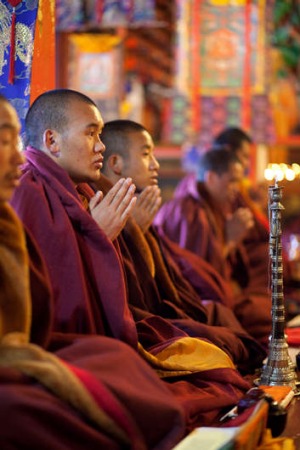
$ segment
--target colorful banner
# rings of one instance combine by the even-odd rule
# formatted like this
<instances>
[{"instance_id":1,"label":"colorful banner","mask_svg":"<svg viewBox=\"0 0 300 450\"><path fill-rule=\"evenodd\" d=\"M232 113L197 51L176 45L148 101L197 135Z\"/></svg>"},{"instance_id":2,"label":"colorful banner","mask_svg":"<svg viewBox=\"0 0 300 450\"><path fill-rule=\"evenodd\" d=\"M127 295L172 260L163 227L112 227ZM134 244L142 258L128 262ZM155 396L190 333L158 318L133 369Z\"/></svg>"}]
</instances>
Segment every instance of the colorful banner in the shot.
<instances>
[{"instance_id":1,"label":"colorful banner","mask_svg":"<svg viewBox=\"0 0 300 450\"><path fill-rule=\"evenodd\" d=\"M55 0L39 0L39 4L36 25L34 44L34 50L32 64L30 104L43 92L55 88Z\"/></svg>"},{"instance_id":2,"label":"colorful banner","mask_svg":"<svg viewBox=\"0 0 300 450\"><path fill-rule=\"evenodd\" d=\"M38 5L38 0L24 0L20 2L14 7L11 1L6 0L2 0L0 4L0 93L8 98L16 109L19 115L22 125L29 105L30 99L31 67L34 44L34 36ZM14 63L13 76L9 84L10 77L11 57L14 58ZM11 53L11 39L13 37L14 51ZM15 25L13 19L15 13Z\"/></svg>"},{"instance_id":3,"label":"colorful banner","mask_svg":"<svg viewBox=\"0 0 300 450\"><path fill-rule=\"evenodd\" d=\"M172 124L178 122L179 110L175 107L180 96L185 99L185 103L191 105L189 114L183 109L181 124L185 128L180 135L189 137L198 133L200 146L206 147L210 145L215 135L228 126L236 126L245 129L257 143L270 143L274 141L275 134L269 99L269 88L268 84L270 65L270 48L266 37L272 20L272 0L177 0L177 21L175 46L176 64L175 83L176 91L168 109L170 125L165 127L169 134L165 139L178 144L179 134Z\"/></svg>"},{"instance_id":4,"label":"colorful banner","mask_svg":"<svg viewBox=\"0 0 300 450\"><path fill-rule=\"evenodd\" d=\"M204 95L242 95L245 84L245 77L249 77L249 84L252 94L262 94L265 90L265 65L266 59L259 56L265 54L264 39L266 26L264 21L258 20L262 18L265 7L265 0L236 2L218 2L207 0L203 0L201 8L201 21L199 28L201 46L200 50L202 63L200 69L200 74L199 94Z\"/></svg>"}]
</instances>

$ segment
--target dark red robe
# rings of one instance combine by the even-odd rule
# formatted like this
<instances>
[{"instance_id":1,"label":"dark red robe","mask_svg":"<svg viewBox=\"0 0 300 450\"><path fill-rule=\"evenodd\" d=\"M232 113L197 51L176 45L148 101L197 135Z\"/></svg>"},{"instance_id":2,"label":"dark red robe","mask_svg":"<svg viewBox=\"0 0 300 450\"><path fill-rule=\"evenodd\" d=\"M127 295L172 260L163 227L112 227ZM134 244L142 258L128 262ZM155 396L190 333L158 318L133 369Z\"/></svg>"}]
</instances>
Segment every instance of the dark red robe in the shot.
<instances>
[{"instance_id":1,"label":"dark red robe","mask_svg":"<svg viewBox=\"0 0 300 450\"><path fill-rule=\"evenodd\" d=\"M121 340L136 349L138 340L154 354L178 338L187 337L185 333L161 318L151 315L137 329L128 307L122 262L115 246L109 241L84 207L74 186L66 172L41 151L29 148L25 153L27 160L21 182L14 195L12 203L20 217L37 241L48 270L54 295L53 324L51 335L51 348L62 347L80 337L94 334L111 337ZM201 372L179 377L166 383L166 387L172 390L185 411L185 422L188 429L200 424L208 424L218 416L220 409L235 403L249 386L233 368L207 370L207 374ZM209 392L210 401L208 409L203 401ZM124 367L126 371L126 358L123 358Z\"/></svg>"},{"instance_id":2,"label":"dark red robe","mask_svg":"<svg viewBox=\"0 0 300 450\"><path fill-rule=\"evenodd\" d=\"M43 350L42 346L49 341L53 304L49 280L37 248L31 237L27 235L27 248L23 229L15 214L9 206L0 202L0 316L1 320L0 337L0 449L21 448L35 449L46 448L50 450L94 448L144 450L152 448L169 450L184 434L184 419L183 412L174 396L148 365L127 345L115 339L99 336L78 338L70 345L66 346L55 355ZM124 432L131 445L125 446L104 427L91 421L91 416L87 415L82 408L80 386L84 386L96 402L92 409L99 408ZM66 384L61 374L61 368L68 371L63 374L69 378ZM31 306L30 291L34 294L35 303ZM150 419L154 414L159 422L154 424ZM31 322L31 342L40 346L28 343ZM69 371L75 375L75 381L67 375ZM72 404L67 399L75 399Z\"/></svg>"},{"instance_id":3,"label":"dark red robe","mask_svg":"<svg viewBox=\"0 0 300 450\"><path fill-rule=\"evenodd\" d=\"M166 236L184 248L194 253L212 265L228 283L238 286L238 293L235 294L232 309L242 325L253 337L266 346L271 330L271 299L267 281L268 275L268 248L266 238L267 230L256 226L247 237L228 258L223 258L225 219L222 213L206 191L203 183L197 183L195 178L191 175L182 181L175 193L173 198L162 206L155 219L155 223L159 232L162 236Z\"/></svg>"},{"instance_id":4,"label":"dark red robe","mask_svg":"<svg viewBox=\"0 0 300 450\"><path fill-rule=\"evenodd\" d=\"M128 294L128 300L139 330L141 326L140 322L151 313L164 318L190 336L205 338L227 352L238 366L244 372L260 366L265 356L265 351L256 342L241 326L231 310L226 305L231 303L230 293L225 282L204 260L196 257L191 253L183 250L169 240L160 238L152 226L144 235L134 221L130 219L119 238L119 242L126 274ZM112 186L111 182L106 177L102 176L96 185L105 195ZM189 283L189 278L193 279L196 289ZM184 277L183 272L184 265L186 269Z\"/></svg>"}]
</instances>

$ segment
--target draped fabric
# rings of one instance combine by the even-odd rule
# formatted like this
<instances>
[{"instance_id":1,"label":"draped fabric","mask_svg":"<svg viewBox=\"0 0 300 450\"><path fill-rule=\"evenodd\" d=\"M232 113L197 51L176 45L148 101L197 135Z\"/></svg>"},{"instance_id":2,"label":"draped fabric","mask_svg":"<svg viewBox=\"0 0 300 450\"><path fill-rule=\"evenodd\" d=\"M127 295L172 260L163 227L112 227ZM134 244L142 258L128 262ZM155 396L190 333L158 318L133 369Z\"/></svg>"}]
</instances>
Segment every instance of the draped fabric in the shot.
<instances>
[{"instance_id":1,"label":"draped fabric","mask_svg":"<svg viewBox=\"0 0 300 450\"><path fill-rule=\"evenodd\" d=\"M14 56L11 52L11 38L12 26L13 8L9 0L3 0L0 4L0 29L1 33L0 50L0 78L1 94L8 98L16 109L20 118L22 126L23 124L30 100L31 68L34 45L35 28L38 6L38 1L30 2L21 1L15 9L15 37L14 41L15 47ZM14 58L14 73L12 83L9 83L10 58Z\"/></svg>"},{"instance_id":2,"label":"draped fabric","mask_svg":"<svg viewBox=\"0 0 300 450\"><path fill-rule=\"evenodd\" d=\"M271 329L271 304L267 280L268 274L267 231L264 224L255 219L255 226L243 243L238 245L234 254L230 254L230 258L224 258L222 248L224 236L225 219L219 209L215 207L202 183L197 184L194 175L189 175L179 184L172 199L164 204L154 219L160 233L204 259L216 269L234 289L234 300L231 307L244 329L257 340L266 346ZM245 205L245 201L239 205Z\"/></svg>"},{"instance_id":3,"label":"draped fabric","mask_svg":"<svg viewBox=\"0 0 300 450\"><path fill-rule=\"evenodd\" d=\"M151 336L145 332L146 322L149 326L149 315L153 314L165 319L174 326L191 336L205 339L213 343L228 353L235 363L245 372L251 371L253 367L260 366L265 354L262 348L243 329L230 309L226 305L232 305L231 293L227 285L213 268L203 260L193 254L182 249L166 238L162 239L152 226L144 235L134 220L129 219L123 231L118 239L126 274L128 301L137 325L140 341L148 348L151 343ZM113 185L103 174L94 187L106 194ZM156 318L156 328L162 323L158 323Z\"/></svg>"},{"instance_id":4,"label":"draped fabric","mask_svg":"<svg viewBox=\"0 0 300 450\"><path fill-rule=\"evenodd\" d=\"M126 301L126 293L119 258L114 248L83 206L73 184L62 169L43 153L34 149L28 149L25 154L28 161L25 167L21 186L16 189L12 202L17 212L36 240L46 263L54 293L55 310L54 317L54 330L58 332L92 334L104 334L121 339L133 346L137 346L137 336ZM73 300L68 302L68 298Z\"/></svg>"},{"instance_id":5,"label":"draped fabric","mask_svg":"<svg viewBox=\"0 0 300 450\"><path fill-rule=\"evenodd\" d=\"M30 92L30 105L41 94L44 92L55 88L55 53L56 49L55 44L55 0L39 0L34 41L34 49L32 63L32 68Z\"/></svg>"},{"instance_id":6,"label":"draped fabric","mask_svg":"<svg viewBox=\"0 0 300 450\"><path fill-rule=\"evenodd\" d=\"M165 387L170 390L184 410L186 431L200 424L207 424L217 419L221 408L234 404L250 386L233 367L231 359L222 350L202 340L202 349L208 345L215 350L215 361L220 361L219 367L210 368L210 360L186 333L159 317L151 314L139 324L135 324L128 308L122 261L118 253L118 245L110 242L84 207L68 175L53 161L45 154L35 149L29 148L26 152L27 159L20 185L16 190L12 202L18 213L38 243L48 268L54 296L53 315L54 319L52 327L50 349L65 347L81 337L93 334L113 337L137 348L137 335L144 351L142 355L149 355L154 370L164 371ZM184 370L184 359L182 361L182 369L179 373L171 358L160 352L171 345L184 353L181 356L187 358L188 364ZM206 370L200 371L197 361L204 359ZM210 400L208 409L204 401L207 396ZM210 372L212 378L205 378Z\"/></svg>"},{"instance_id":7,"label":"draped fabric","mask_svg":"<svg viewBox=\"0 0 300 450\"><path fill-rule=\"evenodd\" d=\"M155 374L130 348L118 341L107 338L86 338L67 347L57 356L30 342L30 334L31 322L36 321L43 324L48 331L52 321L49 321L47 300L51 300L51 296L43 297L44 306L38 318L31 314L32 309L30 291L36 285L30 285L30 256L27 252L25 234L19 219L8 204L0 202L0 285L0 389L2 402L0 408L1 426L0 448L7 448L13 445L23 449L25 441L28 448L41 448L46 441L48 449L82 448L82 443L109 448L130 448L138 450L149 448L169 448L182 436L183 430L182 414L173 397L163 385ZM143 415L143 408L157 408L163 425L156 430L151 430L147 415ZM122 360L126 358L128 373L119 377ZM35 272L40 271L40 278L44 277L44 266L37 267L37 259L35 256ZM130 408L126 407L128 394L132 401ZM132 385L132 376L139 385ZM113 374L117 374L117 380L113 381ZM141 386L147 394L141 393Z\"/></svg>"}]
</instances>

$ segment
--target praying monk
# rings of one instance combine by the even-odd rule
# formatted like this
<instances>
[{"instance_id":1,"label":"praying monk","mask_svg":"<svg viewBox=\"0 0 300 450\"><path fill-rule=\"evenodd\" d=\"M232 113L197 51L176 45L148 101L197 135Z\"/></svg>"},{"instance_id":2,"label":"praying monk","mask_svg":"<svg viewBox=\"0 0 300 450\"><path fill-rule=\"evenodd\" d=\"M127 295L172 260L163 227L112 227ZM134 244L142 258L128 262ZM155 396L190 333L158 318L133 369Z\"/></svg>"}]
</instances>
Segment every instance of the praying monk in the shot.
<instances>
[{"instance_id":1,"label":"praying monk","mask_svg":"<svg viewBox=\"0 0 300 450\"><path fill-rule=\"evenodd\" d=\"M195 291L190 283L183 275L172 253L182 258L182 253L176 244L167 243L160 238L152 225L152 221L159 207L161 198L158 183L159 164L154 155L154 144L151 136L143 126L130 120L117 120L105 123L101 138L106 148L101 178L93 184L103 192L109 192L111 185L117 183L121 177L130 177L136 186L137 200L133 212L133 219L129 219L122 233L120 244L127 275L127 284L129 292L129 301L134 317L138 320L148 312L162 316L192 336L205 337L229 353L237 365L245 371L261 364L265 354L261 347L244 331L229 308L215 301L207 301L214 289L214 282L207 283L207 275L202 264L202 273L200 269L202 261L197 257L198 272L194 271L194 280L197 274L198 285L202 285L201 295ZM188 264L193 255L185 252Z\"/></svg>"},{"instance_id":2,"label":"praying monk","mask_svg":"<svg viewBox=\"0 0 300 450\"><path fill-rule=\"evenodd\" d=\"M214 139L214 150L224 146L237 157L244 170L244 175L240 183L238 192L233 205L233 209L246 208L251 211L253 221L253 225L243 240L243 245L247 255L249 275L249 282L257 287L260 286L264 290L269 283L269 223L268 218L265 212L267 208L268 198L268 190L266 186L264 190L264 196L260 195L261 200L259 204L255 197L257 191L258 193L258 187L251 183L248 176L250 167L252 148L253 143L251 137L242 129L235 127L228 127L221 131Z\"/></svg>"},{"instance_id":3,"label":"praying monk","mask_svg":"<svg viewBox=\"0 0 300 450\"><path fill-rule=\"evenodd\" d=\"M100 137L104 122L94 102L83 94L68 89L50 91L39 96L31 106L25 118L27 145L25 155L27 159L19 185L15 191L12 203L18 214L37 242L48 269L54 296L53 318L49 348L62 348L79 335L98 335L112 337L128 344L140 354L159 375L184 409L186 432L198 425L209 424L216 420L223 408L235 404L249 385L238 373L228 355L216 346L204 340L192 338L160 317L149 314L140 327L136 325L129 310L123 269L116 237L124 224L135 201L131 180L122 178L102 200L102 193L94 194L90 188L90 197L86 192L80 196L76 189L80 185L88 191L87 182L91 183L100 178L104 147Z\"/></svg>"},{"instance_id":4,"label":"praying monk","mask_svg":"<svg viewBox=\"0 0 300 450\"><path fill-rule=\"evenodd\" d=\"M184 434L184 415L176 400L151 368L128 346L118 340L101 336L79 337L71 344L56 354L44 350L51 330L51 316L52 298L49 280L34 242L25 231L20 221L8 202L18 182L23 156L18 149L18 134L20 126L16 112L6 99L0 96L0 398L0 420L1 424L0 449L27 448L32 450L44 448L51 450L79 450L89 448L103 448L110 450L133 449L137 450L158 449L170 450ZM34 305L31 301L31 292L42 305L37 315L33 314ZM150 420L152 415L156 416L157 422ZM126 371L122 365L126 359Z\"/></svg>"},{"instance_id":5,"label":"praying monk","mask_svg":"<svg viewBox=\"0 0 300 450\"><path fill-rule=\"evenodd\" d=\"M234 294L233 311L241 324L257 341L266 346L271 328L271 308L270 297L267 286L256 285L251 278L251 272L246 250L243 241L254 225L253 214L249 208L243 207L236 209L232 206L238 193L244 170L242 165L234 153L225 148L216 150L212 149L205 153L199 163L197 177L185 184L186 190L181 186L172 199L164 204L156 216L155 222L161 235L166 235L183 247L202 257L217 270L232 287Z\"/></svg>"}]
</instances>

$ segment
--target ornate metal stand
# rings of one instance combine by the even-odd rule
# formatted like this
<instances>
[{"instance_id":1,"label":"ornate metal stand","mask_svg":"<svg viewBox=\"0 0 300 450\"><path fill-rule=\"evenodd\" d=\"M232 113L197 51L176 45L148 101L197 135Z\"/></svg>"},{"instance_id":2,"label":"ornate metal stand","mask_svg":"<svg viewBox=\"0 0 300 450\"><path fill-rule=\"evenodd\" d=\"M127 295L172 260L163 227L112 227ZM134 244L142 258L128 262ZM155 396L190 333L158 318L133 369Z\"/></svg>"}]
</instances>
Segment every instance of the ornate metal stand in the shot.
<instances>
[{"instance_id":1,"label":"ornate metal stand","mask_svg":"<svg viewBox=\"0 0 300 450\"><path fill-rule=\"evenodd\" d=\"M288 346L284 332L285 326L285 312L283 286L283 266L282 262L281 227L281 212L284 208L280 202L282 195L282 188L278 187L277 180L274 186L269 186L269 209L270 231L269 246L271 270L272 320L272 331L269 340L269 353L266 364L263 366L261 376L259 382L260 385L287 385L295 389L296 384L296 373L288 352Z\"/></svg>"}]
</instances>

